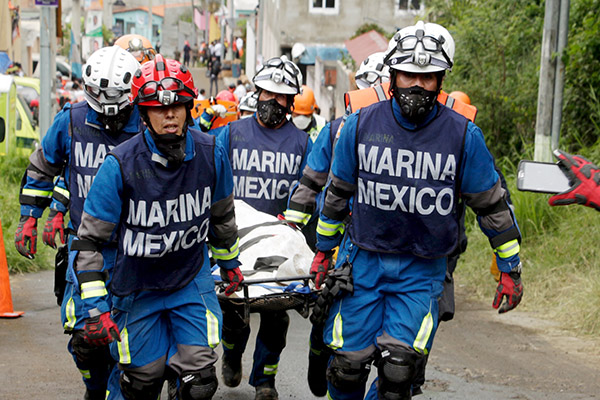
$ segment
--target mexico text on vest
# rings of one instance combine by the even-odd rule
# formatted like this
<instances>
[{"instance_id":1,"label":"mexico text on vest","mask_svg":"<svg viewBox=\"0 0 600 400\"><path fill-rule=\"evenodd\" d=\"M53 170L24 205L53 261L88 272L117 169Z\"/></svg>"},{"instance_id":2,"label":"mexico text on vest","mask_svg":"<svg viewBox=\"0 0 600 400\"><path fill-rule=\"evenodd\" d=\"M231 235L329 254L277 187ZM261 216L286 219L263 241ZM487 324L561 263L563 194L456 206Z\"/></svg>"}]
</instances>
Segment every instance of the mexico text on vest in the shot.
<instances>
[{"instance_id":1,"label":"mexico text on vest","mask_svg":"<svg viewBox=\"0 0 600 400\"><path fill-rule=\"evenodd\" d=\"M82 142L77 141L74 145L74 162L79 172L82 169L86 169L91 173L85 174L77 173L75 179L78 187L77 196L81 198L86 198L94 178L97 171L104 161L106 156L114 147L109 145L91 143L86 143L84 150Z\"/></svg>"},{"instance_id":2,"label":"mexico text on vest","mask_svg":"<svg viewBox=\"0 0 600 400\"><path fill-rule=\"evenodd\" d=\"M124 254L128 256L143 257L161 257L169 252L189 249L195 244L200 244L204 242L208 234L209 226L209 212L212 198L210 187L205 187L202 196L201 204L199 190L192 193L179 194L176 198L158 201L153 201L149 203L145 200L136 200L130 199L127 221L128 226L122 240ZM184 229L169 230L159 228L167 228L172 224L182 224Z\"/></svg>"},{"instance_id":3,"label":"mexico text on vest","mask_svg":"<svg viewBox=\"0 0 600 400\"><path fill-rule=\"evenodd\" d=\"M452 211L454 203L454 187L442 182L454 181L456 174L456 160L454 154L431 153L404 149L392 149L388 147L371 146L368 150L364 144L358 144L358 153L359 171L357 201L376 208L387 211L398 211L427 215L435 212L443 216L447 215ZM379 175L383 177L399 177L405 185L401 186L392 184L393 180L385 179L378 181L364 179L360 175L367 176ZM422 184L416 185L420 181L432 182L428 184Z\"/></svg>"},{"instance_id":4,"label":"mexico text on vest","mask_svg":"<svg viewBox=\"0 0 600 400\"><path fill-rule=\"evenodd\" d=\"M298 181L290 177L297 177L303 156L290 153L241 149L234 148L232 152L232 166L234 177L234 196L237 198L250 198L271 200L276 199L283 199L287 197L289 189ZM239 171L248 171L244 173Z\"/></svg>"}]
</instances>

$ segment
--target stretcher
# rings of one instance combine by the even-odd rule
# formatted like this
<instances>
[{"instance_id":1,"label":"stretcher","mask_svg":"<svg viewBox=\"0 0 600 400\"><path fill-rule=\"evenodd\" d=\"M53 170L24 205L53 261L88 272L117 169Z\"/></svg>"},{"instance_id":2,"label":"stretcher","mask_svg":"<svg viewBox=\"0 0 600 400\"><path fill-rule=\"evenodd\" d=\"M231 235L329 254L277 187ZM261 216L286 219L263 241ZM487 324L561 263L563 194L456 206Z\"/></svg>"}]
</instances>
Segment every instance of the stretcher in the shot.
<instances>
[{"instance_id":1,"label":"stretcher","mask_svg":"<svg viewBox=\"0 0 600 400\"><path fill-rule=\"evenodd\" d=\"M194 99L194 105L191 111L192 117L195 119L203 113L205 109L213 105L218 104L223 105L227 111L225 117L217 117L212 125L212 129L227 125L230 122L234 121L238 119L237 110L237 105L234 101L218 100L211 97L210 99L200 100Z\"/></svg>"},{"instance_id":2,"label":"stretcher","mask_svg":"<svg viewBox=\"0 0 600 400\"><path fill-rule=\"evenodd\" d=\"M309 308L315 298L315 290L310 278L310 266L314 255L299 229L289 226L286 222L268 214L258 211L241 200L235 200L236 223L238 225L241 271L244 276L240 291L226 297L222 292L228 284L222 281L219 268L215 265L212 272L221 306L230 308L243 309L245 319L252 312L270 311L296 309L304 317L308 316Z\"/></svg>"}]
</instances>

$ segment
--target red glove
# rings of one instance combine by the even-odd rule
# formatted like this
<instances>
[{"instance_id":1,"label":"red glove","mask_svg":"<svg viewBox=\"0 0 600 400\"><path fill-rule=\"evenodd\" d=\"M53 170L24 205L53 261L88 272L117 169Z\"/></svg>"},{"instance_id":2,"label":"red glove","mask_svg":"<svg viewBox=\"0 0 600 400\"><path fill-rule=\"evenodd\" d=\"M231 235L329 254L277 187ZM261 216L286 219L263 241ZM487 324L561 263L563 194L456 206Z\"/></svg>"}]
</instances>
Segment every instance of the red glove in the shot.
<instances>
[{"instance_id":1,"label":"red glove","mask_svg":"<svg viewBox=\"0 0 600 400\"><path fill-rule=\"evenodd\" d=\"M33 259L36 252L37 232L37 219L33 217L24 215L20 217L20 221L15 232L15 245L18 252L26 258Z\"/></svg>"},{"instance_id":2,"label":"red glove","mask_svg":"<svg viewBox=\"0 0 600 400\"><path fill-rule=\"evenodd\" d=\"M312 263L310 271L311 274L315 274L314 281L316 290L320 288L325 279L326 274L332 266L332 258L334 253L333 249L328 251L317 251Z\"/></svg>"},{"instance_id":3,"label":"red glove","mask_svg":"<svg viewBox=\"0 0 600 400\"><path fill-rule=\"evenodd\" d=\"M221 268L221 275L224 281L229 283L225 290L225 295L229 296L238 290L241 283L244 279L243 275L239 267L231 269L227 269Z\"/></svg>"},{"instance_id":4,"label":"red glove","mask_svg":"<svg viewBox=\"0 0 600 400\"><path fill-rule=\"evenodd\" d=\"M58 232L60 240L65 245L64 220L64 214L61 212L55 210L51 210L46 221L42 237L43 243L55 249L57 248L56 241L55 237Z\"/></svg>"},{"instance_id":5,"label":"red glove","mask_svg":"<svg viewBox=\"0 0 600 400\"><path fill-rule=\"evenodd\" d=\"M85 320L84 331L84 338L86 342L94 346L103 346L109 344L115 340L120 341L120 337L119 330L116 324L112 319L109 312L106 312L101 315L89 318Z\"/></svg>"},{"instance_id":6,"label":"red glove","mask_svg":"<svg viewBox=\"0 0 600 400\"><path fill-rule=\"evenodd\" d=\"M600 168L582 156L576 155L574 156L556 149L554 153L559 160L559 165L561 169L569 179L571 186L570 190L551 196L548 202L552 206L565 205L577 203L586 206L594 208L600 212Z\"/></svg>"},{"instance_id":7,"label":"red glove","mask_svg":"<svg viewBox=\"0 0 600 400\"><path fill-rule=\"evenodd\" d=\"M513 309L520 303L523 295L523 286L521 281L520 272L514 270L509 273L501 272L501 276L493 302L493 308L498 309L499 307L499 313L504 313ZM505 296L507 300L503 302Z\"/></svg>"}]
</instances>

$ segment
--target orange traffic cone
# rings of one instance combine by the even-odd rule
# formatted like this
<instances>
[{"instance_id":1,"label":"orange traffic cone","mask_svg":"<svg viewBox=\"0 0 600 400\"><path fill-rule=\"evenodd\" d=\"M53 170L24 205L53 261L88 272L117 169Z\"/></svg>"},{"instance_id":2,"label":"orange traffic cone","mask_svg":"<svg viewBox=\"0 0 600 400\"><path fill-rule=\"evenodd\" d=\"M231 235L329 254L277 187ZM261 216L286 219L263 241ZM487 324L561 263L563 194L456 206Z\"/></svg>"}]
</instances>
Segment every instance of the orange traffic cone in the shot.
<instances>
[{"instance_id":1,"label":"orange traffic cone","mask_svg":"<svg viewBox=\"0 0 600 400\"><path fill-rule=\"evenodd\" d=\"M0 318L14 318L22 316L25 312L21 311L14 311L13 306L10 286L8 268L3 236L2 232L1 221L0 222Z\"/></svg>"}]
</instances>

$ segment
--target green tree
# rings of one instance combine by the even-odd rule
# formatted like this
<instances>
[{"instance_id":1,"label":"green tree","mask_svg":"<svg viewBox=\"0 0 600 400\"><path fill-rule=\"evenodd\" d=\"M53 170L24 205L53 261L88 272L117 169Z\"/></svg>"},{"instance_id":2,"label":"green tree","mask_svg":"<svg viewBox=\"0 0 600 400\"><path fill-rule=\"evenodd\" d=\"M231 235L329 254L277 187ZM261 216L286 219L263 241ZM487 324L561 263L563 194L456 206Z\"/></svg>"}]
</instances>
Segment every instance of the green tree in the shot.
<instances>
[{"instance_id":1,"label":"green tree","mask_svg":"<svg viewBox=\"0 0 600 400\"><path fill-rule=\"evenodd\" d=\"M583 146L588 146L597 143L600 131L600 19L598 11L600 7L600 0L571 0L568 44L566 54L563 59L566 65L563 116L561 131L561 147L577 152Z\"/></svg>"},{"instance_id":2,"label":"green tree","mask_svg":"<svg viewBox=\"0 0 600 400\"><path fill-rule=\"evenodd\" d=\"M430 19L446 27L452 35L456 44L453 70L447 76L444 86L445 91L460 90L466 92L479 110L477 122L485 134L488 145L496 157L509 156L514 160L520 158L524 151L523 144L533 142L536 114L539 64L544 12L544 5L535 0L487 0L483 2L472 0L461 0L455 1L433 0L429 11Z\"/></svg>"}]
</instances>

